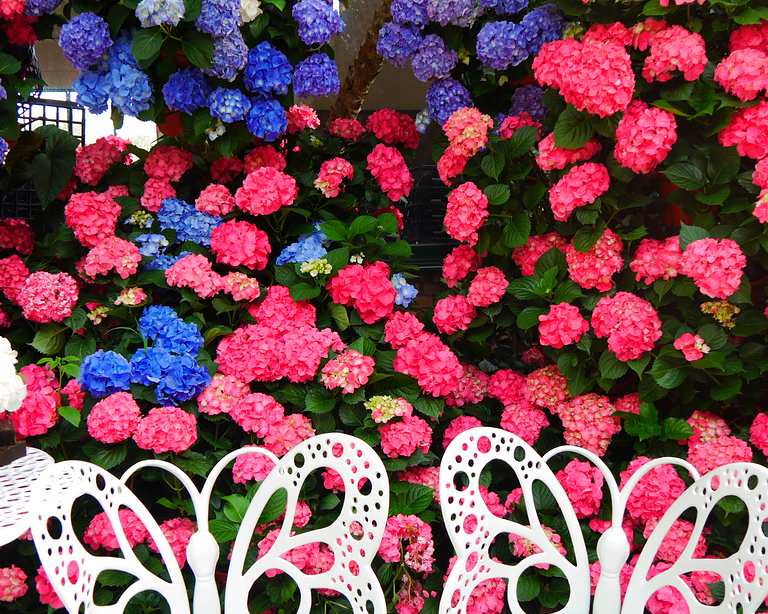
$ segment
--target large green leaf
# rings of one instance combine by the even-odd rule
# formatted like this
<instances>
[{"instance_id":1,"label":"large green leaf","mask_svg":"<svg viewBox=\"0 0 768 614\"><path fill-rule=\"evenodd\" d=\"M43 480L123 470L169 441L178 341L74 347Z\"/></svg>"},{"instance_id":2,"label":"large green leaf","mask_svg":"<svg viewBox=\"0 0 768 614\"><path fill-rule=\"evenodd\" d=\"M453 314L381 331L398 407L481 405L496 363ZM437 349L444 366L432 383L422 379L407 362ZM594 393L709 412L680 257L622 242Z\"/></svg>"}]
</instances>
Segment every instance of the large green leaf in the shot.
<instances>
[{"instance_id":1,"label":"large green leaf","mask_svg":"<svg viewBox=\"0 0 768 614\"><path fill-rule=\"evenodd\" d=\"M197 66L204 69L210 68L213 64L212 58L214 47L213 39L207 34L194 30L188 30L183 36L181 42L181 50L193 65Z\"/></svg>"},{"instance_id":2,"label":"large green leaf","mask_svg":"<svg viewBox=\"0 0 768 614\"><path fill-rule=\"evenodd\" d=\"M707 238L709 237L709 233L703 228L691 225L688 225L683 222L681 223L680 238L680 246L682 250L685 250L689 244L695 241Z\"/></svg>"},{"instance_id":3,"label":"large green leaf","mask_svg":"<svg viewBox=\"0 0 768 614\"><path fill-rule=\"evenodd\" d=\"M149 28L136 30L132 40L131 49L134 56L139 62L151 63L159 56L161 47L163 42L163 33L159 26Z\"/></svg>"},{"instance_id":4,"label":"large green leaf","mask_svg":"<svg viewBox=\"0 0 768 614\"><path fill-rule=\"evenodd\" d=\"M43 325L37 332L32 342L29 344L41 353L47 355L52 355L59 354L63 349L65 345L67 328L54 323L49 323Z\"/></svg>"},{"instance_id":5,"label":"large green leaf","mask_svg":"<svg viewBox=\"0 0 768 614\"><path fill-rule=\"evenodd\" d=\"M708 153L709 162L707 169L707 177L708 181L715 185L725 184L729 182L737 175L740 165L741 159L735 146L729 147L714 147Z\"/></svg>"},{"instance_id":6,"label":"large green leaf","mask_svg":"<svg viewBox=\"0 0 768 614\"><path fill-rule=\"evenodd\" d=\"M594 128L591 123L588 116L576 110L570 103L565 111L560 115L554 128L554 132L555 146L570 149L575 149L581 147L588 142L594 132Z\"/></svg>"},{"instance_id":7,"label":"large green leaf","mask_svg":"<svg viewBox=\"0 0 768 614\"><path fill-rule=\"evenodd\" d=\"M56 199L66 185L70 178L76 161L76 150L80 141L75 137L52 125L40 126L34 131L46 138L43 151L35 156L31 162L34 186L41 203L46 206Z\"/></svg>"},{"instance_id":8,"label":"large green leaf","mask_svg":"<svg viewBox=\"0 0 768 614\"><path fill-rule=\"evenodd\" d=\"M701 169L689 162L679 162L668 167L663 173L675 185L687 190L695 190L704 187L704 177Z\"/></svg>"},{"instance_id":9,"label":"large green leaf","mask_svg":"<svg viewBox=\"0 0 768 614\"><path fill-rule=\"evenodd\" d=\"M534 126L524 126L516 130L507 142L507 153L508 157L518 157L530 151L536 143L538 134L538 128Z\"/></svg>"},{"instance_id":10,"label":"large green leaf","mask_svg":"<svg viewBox=\"0 0 768 614\"><path fill-rule=\"evenodd\" d=\"M0 74L7 75L16 73L20 71L21 67L21 62L17 59L11 55L6 53L0 53Z\"/></svg>"},{"instance_id":11,"label":"large green leaf","mask_svg":"<svg viewBox=\"0 0 768 614\"><path fill-rule=\"evenodd\" d=\"M516 212L502 232L502 240L507 247L512 248L525 245L530 235L531 229L531 219L523 212Z\"/></svg>"}]
</instances>

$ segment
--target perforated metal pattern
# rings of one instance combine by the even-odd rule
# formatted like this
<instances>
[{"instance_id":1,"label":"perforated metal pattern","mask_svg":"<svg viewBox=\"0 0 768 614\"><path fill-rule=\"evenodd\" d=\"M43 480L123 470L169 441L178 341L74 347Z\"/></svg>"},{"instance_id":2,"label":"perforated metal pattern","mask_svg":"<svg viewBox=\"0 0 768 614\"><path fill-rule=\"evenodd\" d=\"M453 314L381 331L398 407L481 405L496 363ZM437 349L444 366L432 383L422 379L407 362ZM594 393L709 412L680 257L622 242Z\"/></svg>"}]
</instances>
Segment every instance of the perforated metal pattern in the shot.
<instances>
[{"instance_id":1,"label":"perforated metal pattern","mask_svg":"<svg viewBox=\"0 0 768 614\"><path fill-rule=\"evenodd\" d=\"M40 450L28 447L26 455L5 466L0 467L0 546L15 540L30 528L29 515L31 494L33 483L53 461L52 457Z\"/></svg>"}]
</instances>

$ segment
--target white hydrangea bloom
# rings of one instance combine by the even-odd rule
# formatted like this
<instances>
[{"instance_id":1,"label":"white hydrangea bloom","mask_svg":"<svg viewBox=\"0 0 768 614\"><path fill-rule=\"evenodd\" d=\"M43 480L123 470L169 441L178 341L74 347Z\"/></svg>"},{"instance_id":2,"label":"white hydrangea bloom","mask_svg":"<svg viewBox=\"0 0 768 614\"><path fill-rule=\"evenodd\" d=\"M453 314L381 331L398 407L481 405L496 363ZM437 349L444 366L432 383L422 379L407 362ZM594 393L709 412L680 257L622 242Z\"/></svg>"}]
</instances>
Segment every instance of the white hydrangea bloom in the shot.
<instances>
[{"instance_id":1,"label":"white hydrangea bloom","mask_svg":"<svg viewBox=\"0 0 768 614\"><path fill-rule=\"evenodd\" d=\"M244 23L249 23L262 13L260 0L241 0L241 15Z\"/></svg>"},{"instance_id":2,"label":"white hydrangea bloom","mask_svg":"<svg viewBox=\"0 0 768 614\"><path fill-rule=\"evenodd\" d=\"M26 386L23 379L16 372L15 365L17 361L17 353L12 348L7 339L0 337L0 412L5 411L12 412L18 410L27 394Z\"/></svg>"}]
</instances>

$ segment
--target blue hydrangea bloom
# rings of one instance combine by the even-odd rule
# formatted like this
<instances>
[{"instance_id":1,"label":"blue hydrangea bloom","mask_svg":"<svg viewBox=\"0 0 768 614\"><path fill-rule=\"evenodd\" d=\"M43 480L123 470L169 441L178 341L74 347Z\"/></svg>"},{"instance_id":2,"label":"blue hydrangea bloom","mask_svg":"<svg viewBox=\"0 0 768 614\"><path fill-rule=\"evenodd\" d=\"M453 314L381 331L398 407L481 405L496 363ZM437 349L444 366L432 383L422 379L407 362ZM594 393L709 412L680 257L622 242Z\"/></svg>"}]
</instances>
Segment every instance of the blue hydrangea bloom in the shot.
<instances>
[{"instance_id":1,"label":"blue hydrangea bloom","mask_svg":"<svg viewBox=\"0 0 768 614\"><path fill-rule=\"evenodd\" d=\"M299 25L298 34L305 44L310 45L329 42L334 34L344 32L345 26L339 14L334 8L331 0L302 0L293 6L292 15Z\"/></svg>"},{"instance_id":2,"label":"blue hydrangea bloom","mask_svg":"<svg viewBox=\"0 0 768 614\"><path fill-rule=\"evenodd\" d=\"M287 94L291 80L292 67L288 59L284 54L273 47L267 42L263 41L250 51L243 75L245 87L259 98L269 99L277 95Z\"/></svg>"},{"instance_id":3,"label":"blue hydrangea bloom","mask_svg":"<svg viewBox=\"0 0 768 614\"><path fill-rule=\"evenodd\" d=\"M243 23L241 12L241 5L240 0L203 0L201 12L195 22L196 29L216 37L227 37L234 33Z\"/></svg>"},{"instance_id":4,"label":"blue hydrangea bloom","mask_svg":"<svg viewBox=\"0 0 768 614\"><path fill-rule=\"evenodd\" d=\"M222 219L216 216L198 211L195 207L179 199L171 198L163 200L158 215L158 219L161 229L175 229L177 241L182 242L188 240L209 247L212 230L222 224Z\"/></svg>"},{"instance_id":5,"label":"blue hydrangea bloom","mask_svg":"<svg viewBox=\"0 0 768 614\"><path fill-rule=\"evenodd\" d=\"M0 100L5 100L7 97L7 92L5 88L0 84Z\"/></svg>"},{"instance_id":6,"label":"blue hydrangea bloom","mask_svg":"<svg viewBox=\"0 0 768 614\"><path fill-rule=\"evenodd\" d=\"M85 70L102 59L112 43L107 23L100 17L89 11L76 16L61 27L59 42L65 57L74 67L80 70Z\"/></svg>"},{"instance_id":7,"label":"blue hydrangea bloom","mask_svg":"<svg viewBox=\"0 0 768 614\"><path fill-rule=\"evenodd\" d=\"M214 49L212 58L213 64L211 68L205 70L206 74L220 78L229 81L233 81L246 64L248 56L248 47L243 38L238 28L232 33L224 37L214 39Z\"/></svg>"},{"instance_id":8,"label":"blue hydrangea bloom","mask_svg":"<svg viewBox=\"0 0 768 614\"><path fill-rule=\"evenodd\" d=\"M0 165L4 164L7 154L10 148L7 142L4 138L0 137Z\"/></svg>"},{"instance_id":9,"label":"blue hydrangea bloom","mask_svg":"<svg viewBox=\"0 0 768 614\"><path fill-rule=\"evenodd\" d=\"M312 259L316 260L322 258L326 255L327 251L323 244L321 237L321 230L308 235L301 235L298 241L284 248L276 260L277 265L289 263L302 263Z\"/></svg>"},{"instance_id":10,"label":"blue hydrangea bloom","mask_svg":"<svg viewBox=\"0 0 768 614\"><path fill-rule=\"evenodd\" d=\"M424 134L426 131L426 129L431 122L431 118L428 107L418 113L415 119L416 128L420 133Z\"/></svg>"},{"instance_id":11,"label":"blue hydrangea bloom","mask_svg":"<svg viewBox=\"0 0 768 614\"><path fill-rule=\"evenodd\" d=\"M117 392L128 390L131 382L131 371L129 362L120 354L110 351L99 350L93 354L84 358L81 365L78 381L82 389L88 392L95 398L103 398Z\"/></svg>"},{"instance_id":12,"label":"blue hydrangea bloom","mask_svg":"<svg viewBox=\"0 0 768 614\"><path fill-rule=\"evenodd\" d=\"M562 13L556 4L547 4L533 9L522 18L520 24L526 31L526 37L528 40L528 48L529 54L534 55L538 54L542 46L547 43L560 39L562 36L564 25L564 19Z\"/></svg>"},{"instance_id":13,"label":"blue hydrangea bloom","mask_svg":"<svg viewBox=\"0 0 768 614\"><path fill-rule=\"evenodd\" d=\"M157 256L163 253L165 247L169 245L168 240L163 234L142 234L135 238L135 242L139 245L139 251L141 255L150 257Z\"/></svg>"},{"instance_id":14,"label":"blue hydrangea bloom","mask_svg":"<svg viewBox=\"0 0 768 614\"><path fill-rule=\"evenodd\" d=\"M398 274L392 275L391 282L393 287L397 293L395 303L400 306L407 308L417 295L419 291L412 285L407 283L402 274Z\"/></svg>"},{"instance_id":15,"label":"blue hydrangea bloom","mask_svg":"<svg viewBox=\"0 0 768 614\"><path fill-rule=\"evenodd\" d=\"M151 83L148 76L141 70L128 64L123 64L119 68L110 70L107 77L108 81L108 90L113 106L125 115L136 117L143 111L147 110L154 99Z\"/></svg>"},{"instance_id":16,"label":"blue hydrangea bloom","mask_svg":"<svg viewBox=\"0 0 768 614\"><path fill-rule=\"evenodd\" d=\"M147 349L140 349L135 352L130 361L131 373L131 382L147 386L153 385L160 381L170 366L172 358L171 353L163 348L151 347Z\"/></svg>"},{"instance_id":17,"label":"blue hydrangea bloom","mask_svg":"<svg viewBox=\"0 0 768 614\"><path fill-rule=\"evenodd\" d=\"M127 30L122 30L118 38L109 49L106 61L101 63L101 70L104 72L114 69L118 69L123 65L129 65L139 69L139 65L134 56L131 48L132 36L132 32Z\"/></svg>"},{"instance_id":18,"label":"blue hydrangea bloom","mask_svg":"<svg viewBox=\"0 0 768 614\"><path fill-rule=\"evenodd\" d=\"M96 71L86 70L79 75L73 84L73 88L77 94L77 103L89 109L92 114L99 114L107 110L108 106L109 94L107 90L109 83L107 78L103 75Z\"/></svg>"},{"instance_id":19,"label":"blue hydrangea bloom","mask_svg":"<svg viewBox=\"0 0 768 614\"><path fill-rule=\"evenodd\" d=\"M148 262L144 265L144 269L148 271L153 270L166 270L176 262L187 255L192 253L185 251L176 256L168 255L161 255Z\"/></svg>"},{"instance_id":20,"label":"blue hydrangea bloom","mask_svg":"<svg viewBox=\"0 0 768 614\"><path fill-rule=\"evenodd\" d=\"M287 120L285 114L285 110L277 100L261 100L253 99L250 111L246 120L247 127L252 134L269 142L274 141L286 132L287 126Z\"/></svg>"},{"instance_id":21,"label":"blue hydrangea bloom","mask_svg":"<svg viewBox=\"0 0 768 614\"><path fill-rule=\"evenodd\" d=\"M335 63L324 53L317 53L308 57L297 65L294 74L294 93L298 98L305 99L309 96L325 97L333 93L338 93L340 86L338 71Z\"/></svg>"},{"instance_id":22,"label":"blue hydrangea bloom","mask_svg":"<svg viewBox=\"0 0 768 614\"><path fill-rule=\"evenodd\" d=\"M185 14L185 6L183 0L141 0L138 4L135 10L135 14L144 28L166 24L176 26Z\"/></svg>"},{"instance_id":23,"label":"blue hydrangea bloom","mask_svg":"<svg viewBox=\"0 0 768 614\"><path fill-rule=\"evenodd\" d=\"M487 9L492 9L499 14L514 14L528 7L528 0L479 0L482 6Z\"/></svg>"},{"instance_id":24,"label":"blue hydrangea bloom","mask_svg":"<svg viewBox=\"0 0 768 614\"><path fill-rule=\"evenodd\" d=\"M523 112L527 112L533 120L541 120L546 116L548 109L542 104L543 96L543 89L534 85L526 85L516 89L512 97L509 115L517 115Z\"/></svg>"},{"instance_id":25,"label":"blue hydrangea bloom","mask_svg":"<svg viewBox=\"0 0 768 614\"><path fill-rule=\"evenodd\" d=\"M429 22L429 18L427 10L427 0L393 0L390 9L393 22L403 25L406 24L413 24L419 26L424 26Z\"/></svg>"},{"instance_id":26,"label":"blue hydrangea bloom","mask_svg":"<svg viewBox=\"0 0 768 614\"><path fill-rule=\"evenodd\" d=\"M392 22L388 22L379 30L379 39L377 43L377 52L394 66L399 67L405 66L408 60L413 57L417 50L422 39L420 29L414 25L402 25Z\"/></svg>"},{"instance_id":27,"label":"blue hydrangea bloom","mask_svg":"<svg viewBox=\"0 0 768 614\"><path fill-rule=\"evenodd\" d=\"M164 377L160 380L156 388L158 402L165 405L178 405L190 399L197 397L212 379L206 367L199 365L191 355L173 356L170 366L164 373Z\"/></svg>"},{"instance_id":28,"label":"blue hydrangea bloom","mask_svg":"<svg viewBox=\"0 0 768 614\"><path fill-rule=\"evenodd\" d=\"M40 17L44 14L51 14L56 10L61 2L58 0L27 0L24 12L28 15Z\"/></svg>"},{"instance_id":29,"label":"blue hydrangea bloom","mask_svg":"<svg viewBox=\"0 0 768 614\"><path fill-rule=\"evenodd\" d=\"M415 76L420 80L426 82L436 78L446 78L450 76L450 72L456 65L458 57L456 52L448 48L442 38L434 33L424 37L412 59L412 68Z\"/></svg>"},{"instance_id":30,"label":"blue hydrangea bloom","mask_svg":"<svg viewBox=\"0 0 768 614\"><path fill-rule=\"evenodd\" d=\"M449 79L436 80L432 82L427 92L427 102L430 116L442 126L455 111L463 107L473 106L471 95L467 89L454 79L448 78Z\"/></svg>"},{"instance_id":31,"label":"blue hydrangea bloom","mask_svg":"<svg viewBox=\"0 0 768 614\"><path fill-rule=\"evenodd\" d=\"M197 356L204 343L203 337L197 327L194 323L187 323L179 318L167 320L167 325L155 336L154 347L165 349L173 354L188 354L193 356Z\"/></svg>"},{"instance_id":32,"label":"blue hydrangea bloom","mask_svg":"<svg viewBox=\"0 0 768 614\"><path fill-rule=\"evenodd\" d=\"M476 18L483 14L485 8L474 0L428 0L427 5L427 12L430 20L438 23L442 26L446 26L449 23L463 27L470 27Z\"/></svg>"},{"instance_id":33,"label":"blue hydrangea bloom","mask_svg":"<svg viewBox=\"0 0 768 614\"><path fill-rule=\"evenodd\" d=\"M139 330L143 337L147 339L153 340L166 331L170 325L170 322L181 320L176 312L171 307L160 305L152 305L145 308L143 313L138 322Z\"/></svg>"},{"instance_id":34,"label":"blue hydrangea bloom","mask_svg":"<svg viewBox=\"0 0 768 614\"><path fill-rule=\"evenodd\" d=\"M527 41L524 36L524 28L520 25L506 21L486 22L477 35L477 57L485 65L497 70L505 70L509 65L516 66L528 57Z\"/></svg>"},{"instance_id":35,"label":"blue hydrangea bloom","mask_svg":"<svg viewBox=\"0 0 768 614\"><path fill-rule=\"evenodd\" d=\"M181 69L170 75L162 90L163 96L169 109L173 111L182 111L190 114L197 109L205 106L211 90L201 70L195 66Z\"/></svg>"},{"instance_id":36,"label":"blue hydrangea bloom","mask_svg":"<svg viewBox=\"0 0 768 614\"><path fill-rule=\"evenodd\" d=\"M247 96L239 90L219 87L210 94L207 101L210 111L212 117L220 119L226 123L232 123L244 119L251 107L251 103Z\"/></svg>"}]
</instances>

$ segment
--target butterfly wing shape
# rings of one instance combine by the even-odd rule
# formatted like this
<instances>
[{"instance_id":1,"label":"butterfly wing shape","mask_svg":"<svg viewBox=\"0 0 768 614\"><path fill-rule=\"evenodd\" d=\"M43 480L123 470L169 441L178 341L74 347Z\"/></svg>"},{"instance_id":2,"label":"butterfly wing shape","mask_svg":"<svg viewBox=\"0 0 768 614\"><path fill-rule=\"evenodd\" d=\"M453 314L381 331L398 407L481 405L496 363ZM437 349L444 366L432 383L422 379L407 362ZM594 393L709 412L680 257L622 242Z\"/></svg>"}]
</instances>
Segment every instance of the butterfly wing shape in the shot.
<instances>
[{"instance_id":1,"label":"butterfly wing shape","mask_svg":"<svg viewBox=\"0 0 768 614\"><path fill-rule=\"evenodd\" d=\"M78 461L68 461L54 464L39 478L32 492L30 522L34 542L45 572L67 610L72 613L79 612L81 605L85 606L85 614L121 614L132 597L143 591L153 591L162 595L171 607L171 614L189 614L190 610L185 584L178 564L171 548L152 515L135 495L113 475L92 464ZM78 537L73 526L73 504L81 496L91 496L101 505L114 529L119 545L116 555L95 556L87 550ZM168 573L169 581L160 578L146 568L135 555L122 528L118 514L119 508L128 508L138 516L159 549ZM121 571L137 578L112 605L94 605L93 598L97 579L103 571Z\"/></svg>"},{"instance_id":2,"label":"butterfly wing shape","mask_svg":"<svg viewBox=\"0 0 768 614\"><path fill-rule=\"evenodd\" d=\"M439 485L441 506L446 527L458 558L447 580L440 604L439 614L466 614L468 601L474 589L482 582L494 578L502 578L507 581L508 603L513 614L524 614L517 600L517 585L522 574L533 565L551 564L561 569L570 585L570 598L559 614L588 614L590 599L589 561L579 524L567 495L555 476L535 450L515 435L500 429L483 427L466 431L455 438L446 451L441 464ZM529 517L529 527L491 514L480 494L479 479L485 466L496 459L505 462L516 475L522 488ZM576 565L572 563L552 545L536 514L532 489L536 480L543 482L554 496L566 522L573 544ZM541 550L513 566L491 559L489 548L497 536L506 533L522 536ZM457 485L458 481L467 485L460 489Z\"/></svg>"}]
</instances>

